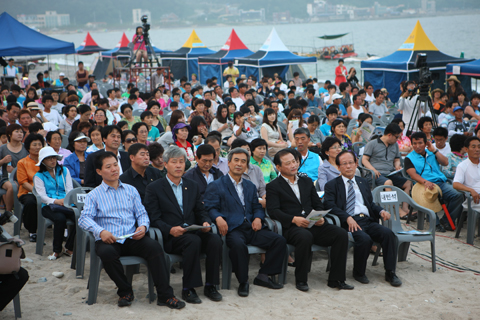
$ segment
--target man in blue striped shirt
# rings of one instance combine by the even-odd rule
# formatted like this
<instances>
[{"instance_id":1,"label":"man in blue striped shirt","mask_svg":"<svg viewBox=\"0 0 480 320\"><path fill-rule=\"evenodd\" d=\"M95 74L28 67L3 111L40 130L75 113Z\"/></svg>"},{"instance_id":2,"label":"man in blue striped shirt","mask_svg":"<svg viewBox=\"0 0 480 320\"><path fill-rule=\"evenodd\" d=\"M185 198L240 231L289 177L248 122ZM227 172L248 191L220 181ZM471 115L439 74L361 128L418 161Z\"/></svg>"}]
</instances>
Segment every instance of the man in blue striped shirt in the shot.
<instances>
[{"instance_id":1,"label":"man in blue striped shirt","mask_svg":"<svg viewBox=\"0 0 480 320\"><path fill-rule=\"evenodd\" d=\"M118 303L120 307L131 305L134 299L133 290L124 273L122 264L119 260L121 256L138 256L146 259L157 291L158 299L157 304L174 309L182 309L186 303L175 298L172 288L169 284L167 271L165 265L164 253L161 246L157 241L145 236L150 224L149 218L141 201L138 191L133 187L127 184L123 184L119 179L119 166L115 154L107 151L98 155L95 160L96 171L103 179L102 183L88 194L85 200L85 204L79 222L81 228L94 234L96 240L95 245L96 254L101 258L105 270L109 276L115 283L118 288L117 293L120 297ZM130 234L135 234L127 239L118 238Z\"/></svg>"}]
</instances>

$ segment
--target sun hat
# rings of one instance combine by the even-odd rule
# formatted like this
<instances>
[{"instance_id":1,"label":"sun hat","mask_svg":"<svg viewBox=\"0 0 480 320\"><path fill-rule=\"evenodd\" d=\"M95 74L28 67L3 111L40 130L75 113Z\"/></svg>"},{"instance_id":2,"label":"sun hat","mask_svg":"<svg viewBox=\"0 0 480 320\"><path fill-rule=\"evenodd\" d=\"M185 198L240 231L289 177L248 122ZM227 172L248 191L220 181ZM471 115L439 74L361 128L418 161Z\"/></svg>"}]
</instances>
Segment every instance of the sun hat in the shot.
<instances>
[{"instance_id":1,"label":"sun hat","mask_svg":"<svg viewBox=\"0 0 480 320\"><path fill-rule=\"evenodd\" d=\"M40 110L40 108L37 102L30 102L27 104L27 108L30 108L32 110Z\"/></svg>"},{"instance_id":2,"label":"sun hat","mask_svg":"<svg viewBox=\"0 0 480 320\"><path fill-rule=\"evenodd\" d=\"M438 212L442 210L442 207L438 198L438 197L442 195L442 192L439 186L435 184L435 188L433 190L427 189L421 183L416 183L412 190L412 197L415 202L419 205L426 208L433 210L434 212Z\"/></svg>"},{"instance_id":3,"label":"sun hat","mask_svg":"<svg viewBox=\"0 0 480 320\"><path fill-rule=\"evenodd\" d=\"M333 100L337 99L341 99L344 97L340 94L337 93L333 94L332 99Z\"/></svg>"},{"instance_id":4,"label":"sun hat","mask_svg":"<svg viewBox=\"0 0 480 320\"><path fill-rule=\"evenodd\" d=\"M447 81L456 81L454 82L460 83L460 82L456 76L452 75L445 81L449 82Z\"/></svg>"},{"instance_id":5,"label":"sun hat","mask_svg":"<svg viewBox=\"0 0 480 320\"><path fill-rule=\"evenodd\" d=\"M82 132L79 136L74 139L74 143L75 141L79 141L85 139L86 139L88 143L89 141L90 143L91 139L83 133Z\"/></svg>"},{"instance_id":6,"label":"sun hat","mask_svg":"<svg viewBox=\"0 0 480 320\"><path fill-rule=\"evenodd\" d=\"M44 159L49 157L56 156L57 160L62 160L63 158L63 156L56 153L52 147L48 146L43 148L42 148L39 153L39 161L36 165L36 166L40 166Z\"/></svg>"},{"instance_id":7,"label":"sun hat","mask_svg":"<svg viewBox=\"0 0 480 320\"><path fill-rule=\"evenodd\" d=\"M439 88L437 88L432 91L432 95L437 92L439 92L443 94L444 92L445 91Z\"/></svg>"}]
</instances>

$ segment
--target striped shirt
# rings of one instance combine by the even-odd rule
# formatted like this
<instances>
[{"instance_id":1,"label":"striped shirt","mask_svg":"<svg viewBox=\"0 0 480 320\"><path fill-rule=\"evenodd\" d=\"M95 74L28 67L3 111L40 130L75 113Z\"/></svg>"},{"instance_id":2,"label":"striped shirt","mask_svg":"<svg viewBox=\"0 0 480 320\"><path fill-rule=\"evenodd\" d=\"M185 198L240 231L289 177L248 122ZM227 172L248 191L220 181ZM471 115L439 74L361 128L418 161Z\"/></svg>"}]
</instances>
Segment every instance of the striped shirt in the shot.
<instances>
[{"instance_id":1,"label":"striped shirt","mask_svg":"<svg viewBox=\"0 0 480 320\"><path fill-rule=\"evenodd\" d=\"M119 184L118 189L108 186L104 181L87 195L81 215L78 222L79 226L86 231L93 232L96 241L101 240L100 234L103 230L107 230L116 237L127 235L135 232L136 228L135 223L138 222L138 226L146 226L148 231L150 222L147 212L142 204L140 196L137 190L128 184L123 184L119 179ZM124 243L125 240L117 240L118 243Z\"/></svg>"}]
</instances>

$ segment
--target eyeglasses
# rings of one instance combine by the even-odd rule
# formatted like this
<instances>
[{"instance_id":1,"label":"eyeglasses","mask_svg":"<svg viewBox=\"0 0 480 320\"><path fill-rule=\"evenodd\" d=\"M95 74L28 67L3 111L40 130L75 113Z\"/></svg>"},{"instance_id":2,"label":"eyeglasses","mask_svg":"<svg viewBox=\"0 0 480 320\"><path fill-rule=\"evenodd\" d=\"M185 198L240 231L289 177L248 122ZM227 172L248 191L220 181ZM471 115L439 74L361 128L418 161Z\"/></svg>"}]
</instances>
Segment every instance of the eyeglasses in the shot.
<instances>
[{"instance_id":1,"label":"eyeglasses","mask_svg":"<svg viewBox=\"0 0 480 320\"><path fill-rule=\"evenodd\" d=\"M127 143L135 143L137 142L137 138L128 138L124 141Z\"/></svg>"},{"instance_id":2,"label":"eyeglasses","mask_svg":"<svg viewBox=\"0 0 480 320\"><path fill-rule=\"evenodd\" d=\"M343 148L340 146L333 146L328 149L330 150L340 150Z\"/></svg>"}]
</instances>

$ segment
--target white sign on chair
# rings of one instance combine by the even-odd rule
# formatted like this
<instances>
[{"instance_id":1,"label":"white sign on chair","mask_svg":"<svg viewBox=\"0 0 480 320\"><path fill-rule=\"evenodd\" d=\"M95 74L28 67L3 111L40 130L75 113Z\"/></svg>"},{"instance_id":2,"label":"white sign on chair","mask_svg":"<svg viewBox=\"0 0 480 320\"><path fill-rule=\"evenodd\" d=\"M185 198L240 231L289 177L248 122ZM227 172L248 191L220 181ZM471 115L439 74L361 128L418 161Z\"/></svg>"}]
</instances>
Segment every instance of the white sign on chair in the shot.
<instances>
[{"instance_id":1,"label":"white sign on chair","mask_svg":"<svg viewBox=\"0 0 480 320\"><path fill-rule=\"evenodd\" d=\"M80 203L84 203L85 197L86 199L87 194L77 194L77 202Z\"/></svg>"},{"instance_id":2,"label":"white sign on chair","mask_svg":"<svg viewBox=\"0 0 480 320\"><path fill-rule=\"evenodd\" d=\"M397 192L395 191L387 191L385 192L380 192L380 198L382 203L391 202L397 202L398 200Z\"/></svg>"}]
</instances>

